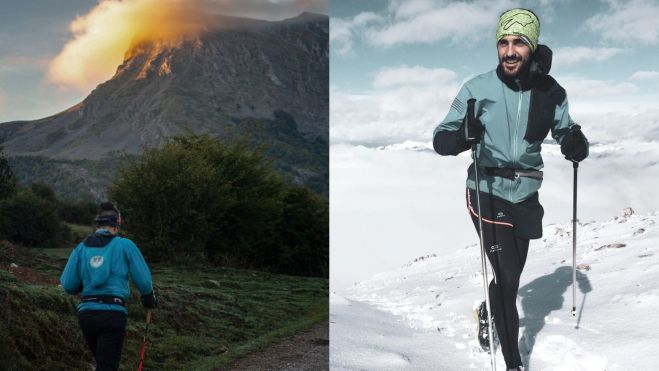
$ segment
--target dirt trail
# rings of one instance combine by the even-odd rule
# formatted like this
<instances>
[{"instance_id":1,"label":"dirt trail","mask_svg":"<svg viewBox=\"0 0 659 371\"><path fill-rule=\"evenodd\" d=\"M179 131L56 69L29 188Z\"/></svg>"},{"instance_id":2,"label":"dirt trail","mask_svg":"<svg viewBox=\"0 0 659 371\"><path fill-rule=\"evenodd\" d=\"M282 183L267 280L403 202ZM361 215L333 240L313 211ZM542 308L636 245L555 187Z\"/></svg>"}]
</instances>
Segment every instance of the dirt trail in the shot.
<instances>
[{"instance_id":1,"label":"dirt trail","mask_svg":"<svg viewBox=\"0 0 659 371\"><path fill-rule=\"evenodd\" d=\"M329 370L329 325L328 321L323 321L316 324L307 330L301 331L294 335L278 343L259 352L250 355L231 366L221 370L262 371L313 371Z\"/></svg>"}]
</instances>

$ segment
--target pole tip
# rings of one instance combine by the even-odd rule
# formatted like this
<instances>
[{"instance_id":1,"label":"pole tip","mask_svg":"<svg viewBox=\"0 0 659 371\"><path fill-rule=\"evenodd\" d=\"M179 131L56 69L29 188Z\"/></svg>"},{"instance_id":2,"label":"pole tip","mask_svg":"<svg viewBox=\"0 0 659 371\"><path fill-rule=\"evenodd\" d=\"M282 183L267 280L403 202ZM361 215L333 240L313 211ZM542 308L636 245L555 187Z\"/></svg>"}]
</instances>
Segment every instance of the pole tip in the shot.
<instances>
[{"instance_id":1,"label":"pole tip","mask_svg":"<svg viewBox=\"0 0 659 371\"><path fill-rule=\"evenodd\" d=\"M575 316L576 314L576 307L573 307L572 310L572 315Z\"/></svg>"}]
</instances>

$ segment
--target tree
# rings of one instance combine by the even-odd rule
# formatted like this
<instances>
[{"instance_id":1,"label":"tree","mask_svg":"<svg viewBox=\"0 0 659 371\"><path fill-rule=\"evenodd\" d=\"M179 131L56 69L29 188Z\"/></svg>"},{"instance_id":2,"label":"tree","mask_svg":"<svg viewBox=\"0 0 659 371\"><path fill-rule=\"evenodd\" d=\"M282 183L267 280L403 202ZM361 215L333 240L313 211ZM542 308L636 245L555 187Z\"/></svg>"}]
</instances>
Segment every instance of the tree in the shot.
<instances>
[{"instance_id":1,"label":"tree","mask_svg":"<svg viewBox=\"0 0 659 371\"><path fill-rule=\"evenodd\" d=\"M162 260L175 260L204 256L217 263L257 267L268 263L268 248L272 243L281 208L282 181L264 162L259 151L250 149L245 142L240 141L228 147L217 140L205 135L197 136L174 137L160 149L148 149L137 159L127 159L120 167L118 180L109 188L110 197L118 203L128 232L151 258Z\"/></svg>"},{"instance_id":2,"label":"tree","mask_svg":"<svg viewBox=\"0 0 659 371\"><path fill-rule=\"evenodd\" d=\"M15 175L12 170L9 163L8 159L4 153L2 147L0 147L0 200L5 199L13 195L16 191L17 185L17 181Z\"/></svg>"},{"instance_id":3,"label":"tree","mask_svg":"<svg viewBox=\"0 0 659 371\"><path fill-rule=\"evenodd\" d=\"M75 202L60 202L59 211L60 209L60 215L63 220L70 223L88 225L92 224L97 212L98 204L90 201L79 201Z\"/></svg>"},{"instance_id":4,"label":"tree","mask_svg":"<svg viewBox=\"0 0 659 371\"><path fill-rule=\"evenodd\" d=\"M329 225L328 202L307 188L286 183L262 157L260 149L253 149L242 139L228 146L206 135L189 135L170 139L162 148L147 150L137 158L125 158L120 167L118 178L109 189L110 198L115 201L122 213L123 227L151 260L171 261L202 259L217 264L260 269L283 273L327 277L329 256Z\"/></svg>"},{"instance_id":5,"label":"tree","mask_svg":"<svg viewBox=\"0 0 659 371\"><path fill-rule=\"evenodd\" d=\"M57 203L57 198L54 191L52 187L45 183L41 182L36 182L29 185L29 187L33 194L42 199L52 203Z\"/></svg>"},{"instance_id":6,"label":"tree","mask_svg":"<svg viewBox=\"0 0 659 371\"><path fill-rule=\"evenodd\" d=\"M12 197L0 202L0 234L13 241L28 246L51 247L57 247L67 239L67 229L63 227L54 203L41 197L28 188L20 190Z\"/></svg>"},{"instance_id":7,"label":"tree","mask_svg":"<svg viewBox=\"0 0 659 371\"><path fill-rule=\"evenodd\" d=\"M287 190L283 200L284 207L279 226L282 250L279 261L278 270L282 272L310 276L319 276L328 277L329 273L329 206L327 201L305 187L293 186Z\"/></svg>"}]
</instances>

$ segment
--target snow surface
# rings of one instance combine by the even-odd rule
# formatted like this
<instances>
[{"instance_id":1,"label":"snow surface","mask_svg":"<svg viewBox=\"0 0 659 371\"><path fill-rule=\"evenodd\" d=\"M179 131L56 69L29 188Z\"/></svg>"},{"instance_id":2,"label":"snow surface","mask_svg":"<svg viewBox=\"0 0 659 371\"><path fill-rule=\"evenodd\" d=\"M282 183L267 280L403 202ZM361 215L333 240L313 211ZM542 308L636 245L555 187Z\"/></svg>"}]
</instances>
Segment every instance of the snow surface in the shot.
<instances>
[{"instance_id":1,"label":"snow surface","mask_svg":"<svg viewBox=\"0 0 659 371\"><path fill-rule=\"evenodd\" d=\"M655 350L659 336L659 215L655 212L636 214L626 210L610 220L580 223L577 232L578 241L577 264L587 264L590 268L577 271L577 315L572 317L572 223L546 225L543 239L532 241L521 282L518 299L520 318L520 350L527 370L654 370L659 363L659 353ZM489 370L489 356L480 350L475 337L475 323L472 312L473 303L483 297L479 247L473 244L418 258L393 271L381 273L330 296L330 369L389 370L408 369L435 370ZM506 370L502 356L497 354L497 370Z\"/></svg>"},{"instance_id":2,"label":"snow surface","mask_svg":"<svg viewBox=\"0 0 659 371\"><path fill-rule=\"evenodd\" d=\"M407 141L382 147L335 145L330 146L330 233L331 243L330 266L330 284L333 291L338 291L379 272L391 270L418 256L435 253L444 254L448 250L476 242L477 238L466 210L464 196L466 170L471 161L468 151L456 157L436 155L429 142ZM613 142L591 142L590 155L579 167L578 218L584 221L608 219L626 207L632 207L639 213L659 211L659 197L654 197L659 179L659 142L652 140L640 142L626 139ZM544 225L569 221L572 216L572 165L561 156L559 146L550 138L542 147L545 175L539 199L545 210Z\"/></svg>"}]
</instances>

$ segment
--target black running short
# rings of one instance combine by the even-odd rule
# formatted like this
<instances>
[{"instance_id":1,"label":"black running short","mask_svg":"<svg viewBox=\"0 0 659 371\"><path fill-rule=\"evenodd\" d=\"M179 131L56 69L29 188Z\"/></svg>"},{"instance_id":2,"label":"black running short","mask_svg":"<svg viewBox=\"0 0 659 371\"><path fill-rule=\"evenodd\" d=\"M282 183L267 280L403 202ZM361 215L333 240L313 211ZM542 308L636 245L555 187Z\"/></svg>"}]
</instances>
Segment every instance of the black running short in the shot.
<instances>
[{"instance_id":1,"label":"black running short","mask_svg":"<svg viewBox=\"0 0 659 371\"><path fill-rule=\"evenodd\" d=\"M532 239L537 239L542 237L542 219L545 211L539 202L538 192L536 192L527 199L519 203L513 203L490 194L481 192L481 211L484 223L507 224L514 228L515 236L519 238ZM469 211L472 216L477 216L478 212L476 192L468 188L466 197Z\"/></svg>"}]
</instances>

